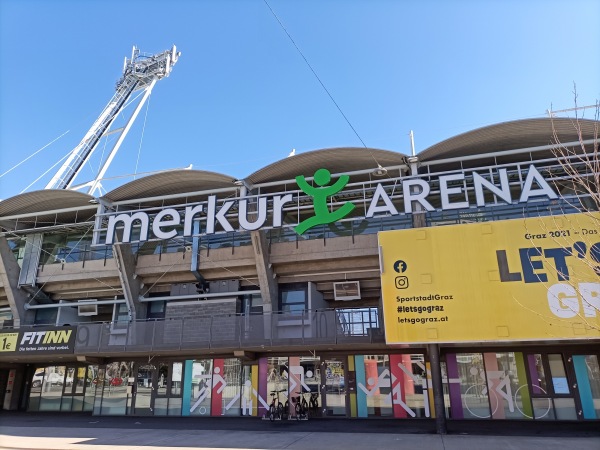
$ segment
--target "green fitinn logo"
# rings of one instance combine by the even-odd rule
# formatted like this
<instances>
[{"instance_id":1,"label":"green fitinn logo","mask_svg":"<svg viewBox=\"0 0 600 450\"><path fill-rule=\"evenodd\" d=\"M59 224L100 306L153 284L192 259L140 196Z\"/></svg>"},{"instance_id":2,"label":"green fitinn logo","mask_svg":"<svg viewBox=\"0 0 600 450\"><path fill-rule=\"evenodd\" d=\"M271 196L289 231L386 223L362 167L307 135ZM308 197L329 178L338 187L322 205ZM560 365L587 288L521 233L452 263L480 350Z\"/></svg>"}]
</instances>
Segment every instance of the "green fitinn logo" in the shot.
<instances>
[{"instance_id":1,"label":"green fitinn logo","mask_svg":"<svg viewBox=\"0 0 600 450\"><path fill-rule=\"evenodd\" d=\"M298 186L303 192L313 198L314 215L299 223L294 229L300 236L309 229L317 225L328 224L335 222L345 217L355 208L354 204L347 202L337 210L333 211L329 211L327 204L327 197L333 196L339 192L345 187L349 180L349 175L341 175L337 181L332 185L328 186L331 180L331 174L328 169L321 168L316 171L314 175L314 183L320 187L314 187L308 184L304 176L300 175L295 178Z\"/></svg>"}]
</instances>

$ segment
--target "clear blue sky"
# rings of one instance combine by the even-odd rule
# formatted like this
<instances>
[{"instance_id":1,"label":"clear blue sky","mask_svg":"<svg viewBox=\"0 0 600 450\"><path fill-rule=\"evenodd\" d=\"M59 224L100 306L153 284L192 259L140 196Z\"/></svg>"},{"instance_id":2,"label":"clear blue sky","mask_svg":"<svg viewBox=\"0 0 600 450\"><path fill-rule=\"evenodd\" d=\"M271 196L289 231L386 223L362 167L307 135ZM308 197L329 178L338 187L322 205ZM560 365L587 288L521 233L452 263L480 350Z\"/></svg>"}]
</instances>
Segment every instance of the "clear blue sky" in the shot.
<instances>
[{"instance_id":1,"label":"clear blue sky","mask_svg":"<svg viewBox=\"0 0 600 450\"><path fill-rule=\"evenodd\" d=\"M155 1L0 0L0 170L1 174L69 129L69 133L0 180L0 200L17 194L77 144L114 93L115 81L120 77L123 59L135 44L144 52L158 53L176 44L182 55L171 76L156 84L148 109L143 110L106 176L134 173L141 143L138 172L189 166L241 178L284 157L295 147L297 153L323 148L362 145L280 27L263 0ZM460 133L502 121L543 116L548 108L559 109L573 107L573 82L577 84L580 105L593 104L600 96L600 2L596 0L411 1L355 0L286 1L267 0L367 146L410 153L408 131L414 130L417 151ZM77 181L92 179L92 168L86 169ZM50 174L28 190L43 189Z\"/></svg>"}]
</instances>

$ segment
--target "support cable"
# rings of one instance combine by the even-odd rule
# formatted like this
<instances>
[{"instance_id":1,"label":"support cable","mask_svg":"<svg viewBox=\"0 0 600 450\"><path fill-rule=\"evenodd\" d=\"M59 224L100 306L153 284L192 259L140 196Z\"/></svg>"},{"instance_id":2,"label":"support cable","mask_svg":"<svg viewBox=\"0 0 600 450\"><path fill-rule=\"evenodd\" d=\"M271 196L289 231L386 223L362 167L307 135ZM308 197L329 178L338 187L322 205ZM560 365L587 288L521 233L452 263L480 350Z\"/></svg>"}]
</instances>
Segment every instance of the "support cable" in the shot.
<instances>
[{"instance_id":1,"label":"support cable","mask_svg":"<svg viewBox=\"0 0 600 450\"><path fill-rule=\"evenodd\" d=\"M380 165L356 130L333 97L318 75L309 62L296 43L279 18L266 0L263 0L266 5L272 14L288 37L302 58L324 90L338 110L354 133L363 145L365 149L369 150L371 156L379 167Z\"/></svg>"},{"instance_id":2,"label":"support cable","mask_svg":"<svg viewBox=\"0 0 600 450\"><path fill-rule=\"evenodd\" d=\"M26 158L11 168L0 175L0 178L7 174L18 167L37 154L61 138L65 135L71 131L69 129L62 134L53 140L36 151L31 155Z\"/></svg>"},{"instance_id":3,"label":"support cable","mask_svg":"<svg viewBox=\"0 0 600 450\"><path fill-rule=\"evenodd\" d=\"M147 101L147 105L145 113L141 136L139 145L137 158L134 172L134 176L133 178L135 181L137 174L138 168L141 152L143 141L147 119L148 111L151 98L151 93Z\"/></svg>"},{"instance_id":4,"label":"support cable","mask_svg":"<svg viewBox=\"0 0 600 450\"><path fill-rule=\"evenodd\" d=\"M70 152L69 152L48 169L41 175L20 192L20 194L24 193L26 191L52 170L59 164L63 162L65 160L70 156Z\"/></svg>"}]
</instances>

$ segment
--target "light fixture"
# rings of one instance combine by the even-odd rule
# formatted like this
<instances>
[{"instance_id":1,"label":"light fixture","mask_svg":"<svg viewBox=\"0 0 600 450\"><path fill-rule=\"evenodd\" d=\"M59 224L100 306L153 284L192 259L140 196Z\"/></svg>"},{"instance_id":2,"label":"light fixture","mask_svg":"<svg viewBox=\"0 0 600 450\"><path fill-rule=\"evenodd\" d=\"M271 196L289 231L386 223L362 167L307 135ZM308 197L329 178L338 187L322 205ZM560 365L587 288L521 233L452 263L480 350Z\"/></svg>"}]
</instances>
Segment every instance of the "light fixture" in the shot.
<instances>
[{"instance_id":1,"label":"light fixture","mask_svg":"<svg viewBox=\"0 0 600 450\"><path fill-rule=\"evenodd\" d=\"M380 177L387 175L387 169L378 164L378 166L377 168L373 170L372 174L375 176Z\"/></svg>"}]
</instances>

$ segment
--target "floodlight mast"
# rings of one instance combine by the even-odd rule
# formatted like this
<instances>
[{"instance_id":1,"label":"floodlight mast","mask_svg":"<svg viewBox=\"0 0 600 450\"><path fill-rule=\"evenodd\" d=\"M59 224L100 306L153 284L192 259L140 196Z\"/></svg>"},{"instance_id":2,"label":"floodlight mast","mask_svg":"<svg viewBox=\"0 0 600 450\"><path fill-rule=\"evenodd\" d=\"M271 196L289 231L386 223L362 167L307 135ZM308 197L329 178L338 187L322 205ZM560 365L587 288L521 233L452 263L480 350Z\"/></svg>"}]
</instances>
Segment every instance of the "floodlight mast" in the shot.
<instances>
[{"instance_id":1,"label":"floodlight mast","mask_svg":"<svg viewBox=\"0 0 600 450\"><path fill-rule=\"evenodd\" d=\"M134 45L131 58L125 58L122 77L117 83L115 93L105 108L81 141L71 152L66 161L44 189L79 189L90 186L88 193L92 194L97 188L107 169L157 81L169 76L181 53L177 51L175 45L171 49L155 55L143 54ZM110 133L120 133L113 145L111 150L94 180L72 188L73 182L93 153L101 139ZM143 89L145 91L134 110L129 117L124 127L111 131L110 128L115 119L123 112L133 94Z\"/></svg>"}]
</instances>

